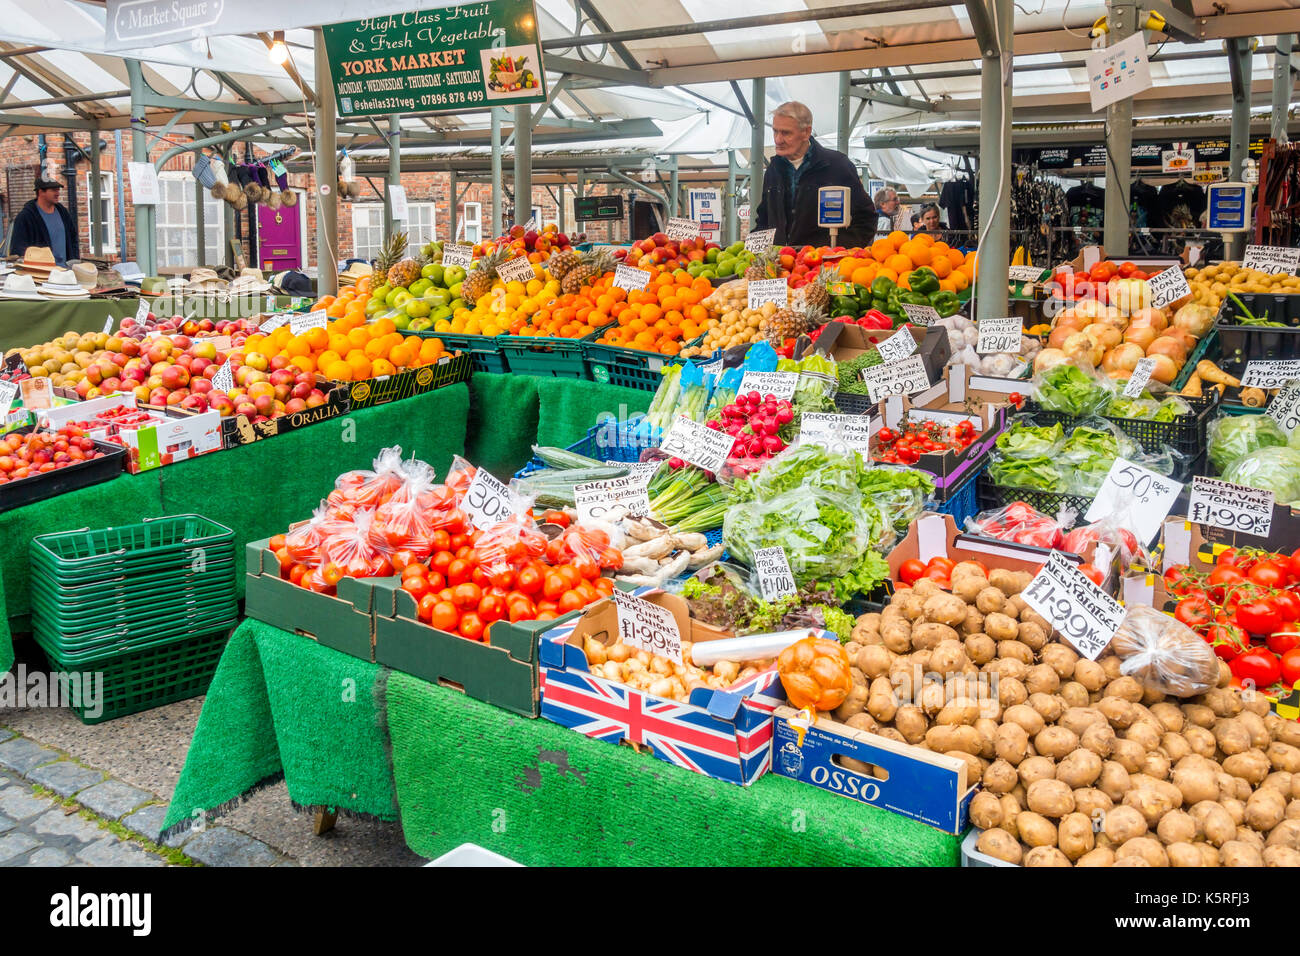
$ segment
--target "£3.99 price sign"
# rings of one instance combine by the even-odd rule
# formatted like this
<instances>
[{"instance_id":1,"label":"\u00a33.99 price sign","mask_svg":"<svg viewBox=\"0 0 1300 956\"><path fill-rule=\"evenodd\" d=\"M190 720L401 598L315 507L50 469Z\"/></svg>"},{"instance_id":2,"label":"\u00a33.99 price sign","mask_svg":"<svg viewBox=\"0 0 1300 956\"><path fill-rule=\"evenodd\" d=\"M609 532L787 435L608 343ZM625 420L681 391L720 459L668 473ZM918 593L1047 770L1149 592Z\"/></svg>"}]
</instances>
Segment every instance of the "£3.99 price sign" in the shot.
<instances>
[{"instance_id":1,"label":"\u00a33.99 price sign","mask_svg":"<svg viewBox=\"0 0 1300 956\"><path fill-rule=\"evenodd\" d=\"M1274 492L1267 490L1261 490L1204 477L1198 476L1193 478L1188 510L1189 521L1266 538L1270 532L1274 506Z\"/></svg>"},{"instance_id":2,"label":"\u00a33.99 price sign","mask_svg":"<svg viewBox=\"0 0 1300 956\"><path fill-rule=\"evenodd\" d=\"M869 388L869 401L876 403L891 395L910 395L928 388L931 384L921 356L914 354L901 361L864 369L860 375Z\"/></svg>"},{"instance_id":3,"label":"\u00a33.99 price sign","mask_svg":"<svg viewBox=\"0 0 1300 956\"><path fill-rule=\"evenodd\" d=\"M474 526L480 530L486 530L506 519L525 510L522 504L510 490L485 469L480 467L466 492L463 503L463 507Z\"/></svg>"},{"instance_id":4,"label":"\u00a33.99 price sign","mask_svg":"<svg viewBox=\"0 0 1300 956\"><path fill-rule=\"evenodd\" d=\"M1081 654L1090 660L1095 660L1110 642L1124 619L1124 608L1098 587L1058 552L1053 552L1044 566L1022 594L1025 603L1060 631Z\"/></svg>"},{"instance_id":5,"label":"\u00a33.99 price sign","mask_svg":"<svg viewBox=\"0 0 1300 956\"><path fill-rule=\"evenodd\" d=\"M616 608L619 635L627 645L667 659L675 663L682 664L681 634L675 617L666 609L616 588L611 594Z\"/></svg>"}]
</instances>

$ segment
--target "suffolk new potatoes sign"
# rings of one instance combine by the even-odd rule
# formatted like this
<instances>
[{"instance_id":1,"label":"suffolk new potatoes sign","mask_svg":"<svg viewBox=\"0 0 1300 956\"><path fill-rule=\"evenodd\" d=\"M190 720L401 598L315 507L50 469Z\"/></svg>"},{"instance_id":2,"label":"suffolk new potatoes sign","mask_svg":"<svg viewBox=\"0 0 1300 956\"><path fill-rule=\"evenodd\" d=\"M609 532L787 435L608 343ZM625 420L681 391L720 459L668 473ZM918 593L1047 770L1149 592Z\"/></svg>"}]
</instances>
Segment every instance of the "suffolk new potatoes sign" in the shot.
<instances>
[{"instance_id":1,"label":"suffolk new potatoes sign","mask_svg":"<svg viewBox=\"0 0 1300 956\"><path fill-rule=\"evenodd\" d=\"M368 18L323 27L339 116L456 110L546 101L546 90L533 0L491 0L487 2Z\"/></svg>"}]
</instances>

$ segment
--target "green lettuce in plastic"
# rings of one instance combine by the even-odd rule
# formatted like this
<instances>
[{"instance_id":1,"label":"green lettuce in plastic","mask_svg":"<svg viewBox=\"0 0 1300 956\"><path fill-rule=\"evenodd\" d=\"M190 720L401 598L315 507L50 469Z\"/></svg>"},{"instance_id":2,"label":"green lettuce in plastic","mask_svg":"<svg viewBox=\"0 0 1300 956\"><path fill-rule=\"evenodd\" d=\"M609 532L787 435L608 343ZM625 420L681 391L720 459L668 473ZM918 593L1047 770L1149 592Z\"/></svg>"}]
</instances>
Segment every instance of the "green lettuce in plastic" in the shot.
<instances>
[{"instance_id":1,"label":"green lettuce in plastic","mask_svg":"<svg viewBox=\"0 0 1300 956\"><path fill-rule=\"evenodd\" d=\"M1111 384L1067 362L1053 367L1041 374L1036 383L1036 399L1043 408L1076 416L1088 416L1105 409L1110 402L1113 392Z\"/></svg>"},{"instance_id":2,"label":"green lettuce in plastic","mask_svg":"<svg viewBox=\"0 0 1300 956\"><path fill-rule=\"evenodd\" d=\"M1288 440L1286 435L1271 417L1265 414L1252 414L1248 415L1220 417L1210 424L1208 448L1210 461L1216 471L1226 477L1227 470L1237 459L1262 448L1287 445Z\"/></svg>"},{"instance_id":3,"label":"green lettuce in plastic","mask_svg":"<svg viewBox=\"0 0 1300 956\"><path fill-rule=\"evenodd\" d=\"M1284 504L1300 502L1300 450L1284 446L1269 445L1250 452L1232 461L1224 471L1222 476L1225 481L1273 492L1276 503Z\"/></svg>"},{"instance_id":4,"label":"green lettuce in plastic","mask_svg":"<svg viewBox=\"0 0 1300 956\"><path fill-rule=\"evenodd\" d=\"M1007 431L998 437L996 444L998 451L1008 456L1025 458L1050 457L1057 452L1064 437L1064 428L1059 422L1049 426L1033 426L1017 422Z\"/></svg>"},{"instance_id":5,"label":"green lettuce in plastic","mask_svg":"<svg viewBox=\"0 0 1300 956\"><path fill-rule=\"evenodd\" d=\"M1051 459L1046 457L1022 458L995 456L990 465L989 472L992 479L997 485L1009 487L1054 491L1063 491L1063 475Z\"/></svg>"}]
</instances>

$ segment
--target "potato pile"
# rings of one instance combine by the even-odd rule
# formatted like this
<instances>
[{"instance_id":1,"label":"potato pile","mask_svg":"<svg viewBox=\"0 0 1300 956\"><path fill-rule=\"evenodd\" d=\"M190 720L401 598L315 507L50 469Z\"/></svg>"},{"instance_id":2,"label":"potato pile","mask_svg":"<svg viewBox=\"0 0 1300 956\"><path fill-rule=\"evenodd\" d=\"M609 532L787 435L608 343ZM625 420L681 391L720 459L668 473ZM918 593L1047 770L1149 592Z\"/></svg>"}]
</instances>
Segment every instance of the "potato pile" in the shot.
<instances>
[{"instance_id":1,"label":"potato pile","mask_svg":"<svg viewBox=\"0 0 1300 956\"><path fill-rule=\"evenodd\" d=\"M983 787L970 802L970 821L982 830L977 849L999 859L1028 866L1300 866L1300 724L1273 716L1261 694L1248 702L1228 684L1231 672L1220 663L1219 687L1189 700L1168 699L1120 671L1121 659L1108 650L1096 663L1051 639L1052 628L1019 597L1031 578L1027 573L993 569L987 576L972 562L953 568L951 595L924 578L911 589L899 589L883 612L860 616L847 649L854 662L854 691L833 716L849 726L961 759ZM842 758L852 769L873 774L870 766Z\"/></svg>"},{"instance_id":2,"label":"potato pile","mask_svg":"<svg viewBox=\"0 0 1300 956\"><path fill-rule=\"evenodd\" d=\"M1256 270L1243 268L1239 262L1225 261L1202 269L1190 268L1184 271L1193 295L1193 301L1208 306L1217 312L1228 292L1243 293L1293 294L1300 293L1300 278L1289 273L1271 274Z\"/></svg>"},{"instance_id":3,"label":"potato pile","mask_svg":"<svg viewBox=\"0 0 1300 956\"><path fill-rule=\"evenodd\" d=\"M766 304L760 309L748 309L748 282L742 279L721 286L701 302L712 312L720 314L718 319L710 318L708 322L709 330L700 346L682 349L681 355L687 358L699 355L708 355L718 349L724 349L735 345L751 343L760 339L759 329L764 320L772 317L779 308L773 303Z\"/></svg>"},{"instance_id":4,"label":"potato pile","mask_svg":"<svg viewBox=\"0 0 1300 956\"><path fill-rule=\"evenodd\" d=\"M682 657L686 664L677 664L667 659L630 646L617 637L609 646L589 635L584 642L584 652L592 674L642 690L652 695L685 703L696 686L720 691L770 668L775 658L751 662L720 661L703 669L691 663L691 642L682 640Z\"/></svg>"}]
</instances>

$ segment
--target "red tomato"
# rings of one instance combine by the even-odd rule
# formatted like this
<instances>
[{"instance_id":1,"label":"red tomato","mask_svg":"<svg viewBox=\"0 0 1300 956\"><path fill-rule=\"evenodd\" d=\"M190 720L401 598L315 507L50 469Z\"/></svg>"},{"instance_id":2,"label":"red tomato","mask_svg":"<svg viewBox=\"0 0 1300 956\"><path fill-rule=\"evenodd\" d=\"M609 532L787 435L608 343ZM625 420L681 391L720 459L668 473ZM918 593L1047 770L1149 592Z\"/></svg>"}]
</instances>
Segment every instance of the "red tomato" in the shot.
<instances>
[{"instance_id":1,"label":"red tomato","mask_svg":"<svg viewBox=\"0 0 1300 956\"><path fill-rule=\"evenodd\" d=\"M601 576L593 582L595 588L602 596L609 596L614 589L614 584L613 579Z\"/></svg>"},{"instance_id":2,"label":"red tomato","mask_svg":"<svg viewBox=\"0 0 1300 956\"><path fill-rule=\"evenodd\" d=\"M492 587L502 589L507 591L511 589L515 586L516 575L514 570L508 566L503 565L492 568L488 575Z\"/></svg>"},{"instance_id":3,"label":"red tomato","mask_svg":"<svg viewBox=\"0 0 1300 956\"><path fill-rule=\"evenodd\" d=\"M457 558L451 561L446 569L446 579L450 585L455 586L465 582L470 579L472 571L470 564L462 559Z\"/></svg>"},{"instance_id":4,"label":"red tomato","mask_svg":"<svg viewBox=\"0 0 1300 956\"><path fill-rule=\"evenodd\" d=\"M413 596L418 604L423 597L430 591L430 583L427 578L418 575L409 577L403 579L401 587Z\"/></svg>"},{"instance_id":5,"label":"red tomato","mask_svg":"<svg viewBox=\"0 0 1300 956\"><path fill-rule=\"evenodd\" d=\"M558 573L553 572L547 574L544 581L543 589L543 593L548 601L558 601L561 596L569 589L569 585L566 579Z\"/></svg>"},{"instance_id":6,"label":"red tomato","mask_svg":"<svg viewBox=\"0 0 1300 956\"><path fill-rule=\"evenodd\" d=\"M426 593L418 600L418 617L422 620L429 621L434 609L439 602L438 595L431 593Z\"/></svg>"},{"instance_id":7,"label":"red tomato","mask_svg":"<svg viewBox=\"0 0 1300 956\"><path fill-rule=\"evenodd\" d=\"M1268 648L1276 654L1284 655L1300 646L1300 630L1294 629L1279 631L1269 635L1266 640Z\"/></svg>"},{"instance_id":8,"label":"red tomato","mask_svg":"<svg viewBox=\"0 0 1300 956\"><path fill-rule=\"evenodd\" d=\"M542 523L546 523L555 524L565 528L569 527L570 523L570 519L565 512L557 510L547 510L542 517Z\"/></svg>"},{"instance_id":9,"label":"red tomato","mask_svg":"<svg viewBox=\"0 0 1300 956\"><path fill-rule=\"evenodd\" d=\"M1207 626L1213 622L1212 608L1205 599L1184 599L1178 603L1174 616L1176 620L1195 630Z\"/></svg>"},{"instance_id":10,"label":"red tomato","mask_svg":"<svg viewBox=\"0 0 1300 956\"><path fill-rule=\"evenodd\" d=\"M589 556L585 555L580 555L574 559L572 566L582 578L589 580L594 580L600 576L601 569L597 561Z\"/></svg>"},{"instance_id":11,"label":"red tomato","mask_svg":"<svg viewBox=\"0 0 1300 956\"><path fill-rule=\"evenodd\" d=\"M1286 577L1286 571L1280 563L1270 560L1265 560L1252 567L1247 576L1251 581L1265 587L1272 588L1282 587Z\"/></svg>"},{"instance_id":12,"label":"red tomato","mask_svg":"<svg viewBox=\"0 0 1300 956\"><path fill-rule=\"evenodd\" d=\"M436 572L430 572L427 579L430 591L433 592L440 591L446 587L446 582L443 574Z\"/></svg>"},{"instance_id":13,"label":"red tomato","mask_svg":"<svg viewBox=\"0 0 1300 956\"><path fill-rule=\"evenodd\" d=\"M493 594L488 594L483 596L478 605L477 613L484 622L490 623L506 616L508 611L504 598Z\"/></svg>"},{"instance_id":14,"label":"red tomato","mask_svg":"<svg viewBox=\"0 0 1300 956\"><path fill-rule=\"evenodd\" d=\"M467 582L456 585L452 592L452 600L455 605L462 608L474 607L478 605L482 597L482 588L476 584Z\"/></svg>"},{"instance_id":15,"label":"red tomato","mask_svg":"<svg viewBox=\"0 0 1300 956\"><path fill-rule=\"evenodd\" d=\"M1284 653L1280 662L1283 680L1289 685L1293 685L1300 681L1300 647Z\"/></svg>"},{"instance_id":16,"label":"red tomato","mask_svg":"<svg viewBox=\"0 0 1300 956\"><path fill-rule=\"evenodd\" d=\"M1271 600L1281 616L1284 622L1294 622L1300 619L1300 597L1295 592L1288 590L1281 590L1272 595Z\"/></svg>"},{"instance_id":17,"label":"red tomato","mask_svg":"<svg viewBox=\"0 0 1300 956\"><path fill-rule=\"evenodd\" d=\"M1300 580L1300 549L1297 549L1290 557L1287 562L1288 566L1288 573L1290 578L1294 580Z\"/></svg>"},{"instance_id":18,"label":"red tomato","mask_svg":"<svg viewBox=\"0 0 1300 956\"><path fill-rule=\"evenodd\" d=\"M457 630L460 635L468 639L477 641L482 639L485 631L485 623L476 612L471 611L466 613L461 617Z\"/></svg>"},{"instance_id":19,"label":"red tomato","mask_svg":"<svg viewBox=\"0 0 1300 956\"><path fill-rule=\"evenodd\" d=\"M459 612L455 605L448 601L439 600L431 609L429 622L433 627L444 631L453 632L457 630L460 617Z\"/></svg>"},{"instance_id":20,"label":"red tomato","mask_svg":"<svg viewBox=\"0 0 1300 956\"><path fill-rule=\"evenodd\" d=\"M1254 649L1233 659L1229 664L1232 673L1241 683L1251 682L1255 688L1264 689L1277 682L1281 676L1281 665L1277 656L1266 649Z\"/></svg>"},{"instance_id":21,"label":"red tomato","mask_svg":"<svg viewBox=\"0 0 1300 956\"><path fill-rule=\"evenodd\" d=\"M916 581L925 576L926 570L925 564L916 559L910 559L902 563L899 570L899 580L903 583L910 586Z\"/></svg>"},{"instance_id":22,"label":"red tomato","mask_svg":"<svg viewBox=\"0 0 1300 956\"><path fill-rule=\"evenodd\" d=\"M577 609L583 607L586 603L580 593L573 589L564 591L558 603L558 608L561 613L566 613Z\"/></svg>"},{"instance_id":23,"label":"red tomato","mask_svg":"<svg viewBox=\"0 0 1300 956\"><path fill-rule=\"evenodd\" d=\"M453 553L447 550L443 550L435 553L430 560L429 564L430 570L443 573L447 573L449 566L453 559Z\"/></svg>"},{"instance_id":24,"label":"red tomato","mask_svg":"<svg viewBox=\"0 0 1300 956\"><path fill-rule=\"evenodd\" d=\"M1210 626L1206 631L1205 638L1211 644L1217 656L1226 661L1230 662L1249 647L1249 640L1239 627L1228 623L1217 623Z\"/></svg>"},{"instance_id":25,"label":"red tomato","mask_svg":"<svg viewBox=\"0 0 1300 956\"><path fill-rule=\"evenodd\" d=\"M936 556L930 560L926 566L927 573L935 569L941 569L945 572L945 576L949 576L955 564L951 559L943 556Z\"/></svg>"},{"instance_id":26,"label":"red tomato","mask_svg":"<svg viewBox=\"0 0 1300 956\"><path fill-rule=\"evenodd\" d=\"M526 567L519 571L516 582L518 589L525 594L534 595L541 591L543 584L543 575L534 568Z\"/></svg>"},{"instance_id":27,"label":"red tomato","mask_svg":"<svg viewBox=\"0 0 1300 956\"><path fill-rule=\"evenodd\" d=\"M474 565L470 573L470 580L481 588L486 589L492 586L491 580L486 570L481 565Z\"/></svg>"},{"instance_id":28,"label":"red tomato","mask_svg":"<svg viewBox=\"0 0 1300 956\"><path fill-rule=\"evenodd\" d=\"M450 540L448 550L454 552L465 546L470 542L470 538L468 534L452 534Z\"/></svg>"},{"instance_id":29,"label":"red tomato","mask_svg":"<svg viewBox=\"0 0 1300 956\"><path fill-rule=\"evenodd\" d=\"M1236 568L1226 565L1219 565L1210 575L1208 581L1210 595L1214 599L1221 602L1227 589L1232 586L1242 583L1246 578Z\"/></svg>"},{"instance_id":30,"label":"red tomato","mask_svg":"<svg viewBox=\"0 0 1300 956\"><path fill-rule=\"evenodd\" d=\"M521 620L530 620L534 618L536 614L536 609L528 598L522 597L509 601L508 606L508 613L509 619L512 623Z\"/></svg>"},{"instance_id":31,"label":"red tomato","mask_svg":"<svg viewBox=\"0 0 1300 956\"><path fill-rule=\"evenodd\" d=\"M437 530L432 533L431 540L433 551L447 551L451 549L451 537L447 531L443 530Z\"/></svg>"},{"instance_id":32,"label":"red tomato","mask_svg":"<svg viewBox=\"0 0 1300 956\"><path fill-rule=\"evenodd\" d=\"M1271 601L1266 599L1245 604L1239 607L1236 612L1237 622L1249 633L1255 635L1269 635L1280 629L1283 623L1281 615Z\"/></svg>"}]
</instances>

